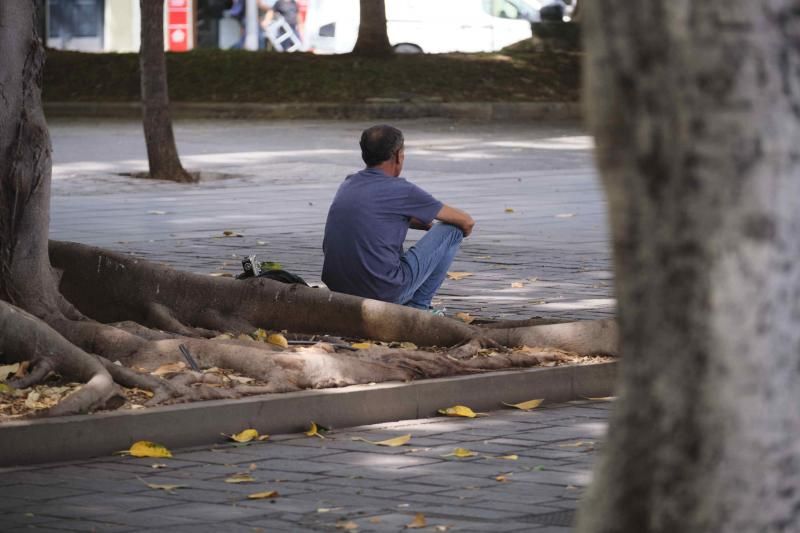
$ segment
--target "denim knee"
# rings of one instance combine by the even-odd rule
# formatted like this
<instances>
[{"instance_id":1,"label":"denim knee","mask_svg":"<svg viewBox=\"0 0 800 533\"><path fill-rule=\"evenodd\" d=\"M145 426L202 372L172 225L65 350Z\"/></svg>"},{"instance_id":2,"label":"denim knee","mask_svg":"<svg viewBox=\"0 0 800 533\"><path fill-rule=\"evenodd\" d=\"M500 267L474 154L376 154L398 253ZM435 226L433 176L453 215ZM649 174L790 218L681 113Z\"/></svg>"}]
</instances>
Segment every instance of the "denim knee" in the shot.
<instances>
[{"instance_id":1,"label":"denim knee","mask_svg":"<svg viewBox=\"0 0 800 533\"><path fill-rule=\"evenodd\" d=\"M464 237L462 230L456 226L446 223L442 223L438 225L442 228L441 229L454 244L460 243Z\"/></svg>"}]
</instances>

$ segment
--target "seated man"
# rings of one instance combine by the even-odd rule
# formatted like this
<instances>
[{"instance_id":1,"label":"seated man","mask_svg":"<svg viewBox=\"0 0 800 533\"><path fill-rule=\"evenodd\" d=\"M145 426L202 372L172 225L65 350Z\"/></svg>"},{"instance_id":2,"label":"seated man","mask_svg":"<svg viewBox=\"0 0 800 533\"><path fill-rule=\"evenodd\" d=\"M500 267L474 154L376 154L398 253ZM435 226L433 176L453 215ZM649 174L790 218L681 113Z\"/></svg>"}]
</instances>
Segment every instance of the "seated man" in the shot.
<instances>
[{"instance_id":1,"label":"seated man","mask_svg":"<svg viewBox=\"0 0 800 533\"><path fill-rule=\"evenodd\" d=\"M417 186L400 177L404 160L404 138L398 129L386 125L371 127L363 132L360 144L366 168L347 177L339 188L328 213L323 244L324 260L322 279L331 290L423 309L430 309L431 300L443 281L462 240L472 232L475 223L467 213L444 204ZM426 235L405 253L402 246L409 228L427 230ZM433 225L434 218L441 222Z\"/></svg>"}]
</instances>

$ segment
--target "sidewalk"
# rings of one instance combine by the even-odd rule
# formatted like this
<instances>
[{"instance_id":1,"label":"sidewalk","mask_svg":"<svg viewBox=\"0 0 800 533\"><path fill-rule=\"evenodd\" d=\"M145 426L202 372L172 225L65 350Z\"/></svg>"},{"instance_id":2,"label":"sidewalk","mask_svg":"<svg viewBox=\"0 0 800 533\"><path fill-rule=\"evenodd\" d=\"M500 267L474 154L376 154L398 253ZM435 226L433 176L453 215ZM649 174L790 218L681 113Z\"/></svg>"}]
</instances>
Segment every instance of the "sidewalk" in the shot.
<instances>
[{"instance_id":1,"label":"sidewalk","mask_svg":"<svg viewBox=\"0 0 800 533\"><path fill-rule=\"evenodd\" d=\"M274 436L265 442L245 446L229 445L173 451L173 459L140 459L110 456L87 461L0 470L0 523L3 531L39 530L50 531L231 531L402 531L422 512L428 525L422 531L535 531L539 533L570 532L578 501L589 481L599 439L604 435L610 401L580 401L540 408L529 412L503 409L475 419L439 417L333 431L325 440L301 434ZM375 441L411 434L410 443L400 447L378 447L353 437ZM234 484L224 481L237 472L250 472L255 482ZM280 495L272 499L249 500L246 495L274 490ZM457 448L466 448L478 455L460 459L449 455ZM146 484L183 486L170 491L150 487Z\"/></svg>"}]
</instances>

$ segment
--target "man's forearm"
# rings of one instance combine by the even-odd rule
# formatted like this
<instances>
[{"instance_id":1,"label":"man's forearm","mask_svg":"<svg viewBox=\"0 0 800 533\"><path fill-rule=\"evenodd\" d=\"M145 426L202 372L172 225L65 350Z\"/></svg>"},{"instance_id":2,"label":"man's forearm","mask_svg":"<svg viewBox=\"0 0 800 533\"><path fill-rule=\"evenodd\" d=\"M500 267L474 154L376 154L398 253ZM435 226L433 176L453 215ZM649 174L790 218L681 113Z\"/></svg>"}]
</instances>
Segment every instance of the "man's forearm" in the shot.
<instances>
[{"instance_id":1,"label":"man's forearm","mask_svg":"<svg viewBox=\"0 0 800 533\"><path fill-rule=\"evenodd\" d=\"M440 221L454 225L460 228L463 232L465 237L470 235L474 227L475 223L471 216L465 212L459 209L444 205L435 218Z\"/></svg>"}]
</instances>

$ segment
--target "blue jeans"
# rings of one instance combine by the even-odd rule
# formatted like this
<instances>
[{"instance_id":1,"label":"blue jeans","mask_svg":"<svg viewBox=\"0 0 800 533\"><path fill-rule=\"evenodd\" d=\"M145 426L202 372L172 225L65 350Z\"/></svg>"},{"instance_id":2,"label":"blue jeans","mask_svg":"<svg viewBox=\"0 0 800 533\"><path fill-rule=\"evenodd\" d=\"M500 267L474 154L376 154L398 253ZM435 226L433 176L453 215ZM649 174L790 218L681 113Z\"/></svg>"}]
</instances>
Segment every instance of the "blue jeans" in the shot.
<instances>
[{"instance_id":1,"label":"blue jeans","mask_svg":"<svg viewBox=\"0 0 800 533\"><path fill-rule=\"evenodd\" d=\"M443 282L463 239L463 233L461 229L449 224L437 223L412 247L407 251L401 259L401 266L410 282L395 303L426 310L430 307L432 298Z\"/></svg>"}]
</instances>

